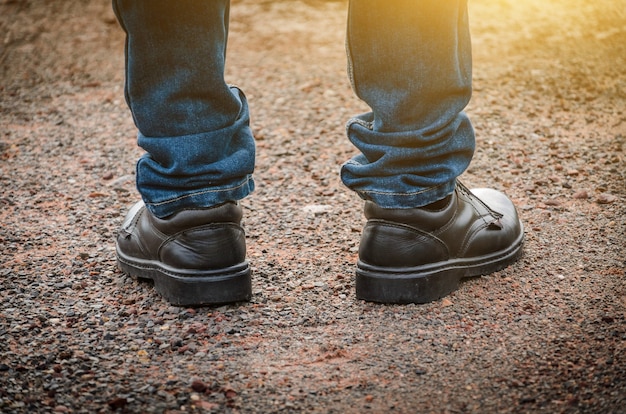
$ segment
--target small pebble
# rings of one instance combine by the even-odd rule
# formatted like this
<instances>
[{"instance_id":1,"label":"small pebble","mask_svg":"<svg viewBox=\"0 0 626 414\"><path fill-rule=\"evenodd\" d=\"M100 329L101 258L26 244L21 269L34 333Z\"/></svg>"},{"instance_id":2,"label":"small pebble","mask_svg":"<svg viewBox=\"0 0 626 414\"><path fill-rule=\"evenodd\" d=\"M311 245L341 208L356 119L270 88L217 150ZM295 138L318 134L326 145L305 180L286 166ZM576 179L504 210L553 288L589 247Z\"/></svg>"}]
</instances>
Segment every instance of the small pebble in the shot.
<instances>
[{"instance_id":1,"label":"small pebble","mask_svg":"<svg viewBox=\"0 0 626 414\"><path fill-rule=\"evenodd\" d=\"M596 202L599 204L611 204L617 201L617 197L613 195L604 193L601 194L596 197Z\"/></svg>"},{"instance_id":2,"label":"small pebble","mask_svg":"<svg viewBox=\"0 0 626 414\"><path fill-rule=\"evenodd\" d=\"M573 195L574 200L575 199L588 199L589 197L589 195L587 191L585 190L581 190L577 192Z\"/></svg>"}]
</instances>

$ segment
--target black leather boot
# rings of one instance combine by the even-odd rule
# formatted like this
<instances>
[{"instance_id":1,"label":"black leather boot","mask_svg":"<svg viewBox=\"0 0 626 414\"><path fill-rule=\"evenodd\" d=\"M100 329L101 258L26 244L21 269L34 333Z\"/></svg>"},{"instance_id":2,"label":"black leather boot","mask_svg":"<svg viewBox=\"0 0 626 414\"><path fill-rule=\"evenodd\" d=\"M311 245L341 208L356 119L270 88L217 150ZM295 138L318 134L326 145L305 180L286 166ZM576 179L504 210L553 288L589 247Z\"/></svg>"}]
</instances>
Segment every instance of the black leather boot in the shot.
<instances>
[{"instance_id":1,"label":"black leather boot","mask_svg":"<svg viewBox=\"0 0 626 414\"><path fill-rule=\"evenodd\" d=\"M368 220L364 228L361 240L356 275L356 298L383 303L424 303L436 300L447 295L458 288L461 279L491 273L502 269L515 261L521 254L524 234L523 227L513 204L504 194L492 189L478 189L470 191L459 182L447 205L436 210L422 208L406 209L383 209L371 202L365 203L365 215Z\"/></svg>"},{"instance_id":2,"label":"black leather boot","mask_svg":"<svg viewBox=\"0 0 626 414\"><path fill-rule=\"evenodd\" d=\"M226 303L249 300L251 296L251 272L245 257L246 251L244 230L240 225L242 214L241 207L235 203L229 202L212 208L192 209L183 210L165 219L160 219L151 214L146 208L143 202L139 202L131 208L117 237L116 249L119 269L135 278L153 279L155 289L173 305L188 306Z\"/></svg>"}]
</instances>

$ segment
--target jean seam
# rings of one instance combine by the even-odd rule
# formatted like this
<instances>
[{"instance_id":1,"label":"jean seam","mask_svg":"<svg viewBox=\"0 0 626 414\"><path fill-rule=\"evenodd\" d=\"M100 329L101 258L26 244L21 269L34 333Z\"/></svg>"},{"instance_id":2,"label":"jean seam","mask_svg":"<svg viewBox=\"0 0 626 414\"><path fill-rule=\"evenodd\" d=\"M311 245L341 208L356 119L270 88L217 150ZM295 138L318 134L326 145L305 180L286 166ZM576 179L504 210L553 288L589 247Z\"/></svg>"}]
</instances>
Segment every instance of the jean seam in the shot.
<instances>
[{"instance_id":1,"label":"jean seam","mask_svg":"<svg viewBox=\"0 0 626 414\"><path fill-rule=\"evenodd\" d=\"M194 197L200 195L213 193L226 192L239 189L243 187L249 183L252 177L249 177L239 185L233 187L223 188L212 190L206 190L189 194L184 195L176 198L161 202L155 203L146 203L147 205L156 207L179 201L187 198Z\"/></svg>"},{"instance_id":2,"label":"jean seam","mask_svg":"<svg viewBox=\"0 0 626 414\"><path fill-rule=\"evenodd\" d=\"M410 196L419 195L447 185L449 183L443 183L445 184L440 184L426 189L415 192L407 193L403 193L385 192L373 190L357 190L360 192L366 194L372 194L392 196Z\"/></svg>"},{"instance_id":3,"label":"jean seam","mask_svg":"<svg viewBox=\"0 0 626 414\"><path fill-rule=\"evenodd\" d=\"M356 79L355 80L353 61L351 49L350 35L351 33L350 29L351 21L351 12L352 2L349 2L348 9L349 7L347 18L347 31L345 41L345 45L347 65L347 72L351 87L354 94L358 96L357 90Z\"/></svg>"},{"instance_id":4,"label":"jean seam","mask_svg":"<svg viewBox=\"0 0 626 414\"><path fill-rule=\"evenodd\" d=\"M117 0L112 0L112 9L115 15L120 26L124 32L125 36L124 51L125 66L124 67L124 97L127 104L130 109L131 107L131 115L136 126L137 124L137 120L134 111L132 110L133 106L131 96L129 92L129 73L128 69L129 55L129 37L125 22L120 11L120 7Z\"/></svg>"},{"instance_id":5,"label":"jean seam","mask_svg":"<svg viewBox=\"0 0 626 414\"><path fill-rule=\"evenodd\" d=\"M369 130L373 130L373 122L369 121L365 121L361 119L357 118L353 118L348 121L348 122L346 126L346 130L349 132L350 127L355 124L357 124Z\"/></svg>"}]
</instances>

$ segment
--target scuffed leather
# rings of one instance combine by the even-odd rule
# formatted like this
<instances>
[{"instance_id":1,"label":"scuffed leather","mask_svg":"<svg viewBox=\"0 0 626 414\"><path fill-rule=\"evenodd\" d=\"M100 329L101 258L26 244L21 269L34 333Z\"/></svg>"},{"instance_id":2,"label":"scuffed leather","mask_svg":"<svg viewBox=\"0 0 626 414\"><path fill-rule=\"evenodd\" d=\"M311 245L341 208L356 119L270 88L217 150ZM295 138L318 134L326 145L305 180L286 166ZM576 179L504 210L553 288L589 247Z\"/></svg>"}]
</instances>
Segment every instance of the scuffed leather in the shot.
<instances>
[{"instance_id":1,"label":"scuffed leather","mask_svg":"<svg viewBox=\"0 0 626 414\"><path fill-rule=\"evenodd\" d=\"M167 266L178 269L210 270L223 268L236 265L244 261L246 249L244 231L240 224L242 216L241 207L234 203L227 203L211 208L184 210L165 219L160 219L151 214L145 207L144 203L140 201L131 208L123 224L117 239L118 247L126 256L141 260L156 260Z\"/></svg>"},{"instance_id":2,"label":"scuffed leather","mask_svg":"<svg viewBox=\"0 0 626 414\"><path fill-rule=\"evenodd\" d=\"M411 209L383 209L371 202L366 202L364 212L368 221L364 228L360 244L359 257L362 262L372 266L383 267L417 267L456 259L473 258L505 250L518 239L522 231L520 222L514 204L503 194L493 189L478 189L470 191L459 183L448 204L440 210L434 211L419 208Z\"/></svg>"}]
</instances>

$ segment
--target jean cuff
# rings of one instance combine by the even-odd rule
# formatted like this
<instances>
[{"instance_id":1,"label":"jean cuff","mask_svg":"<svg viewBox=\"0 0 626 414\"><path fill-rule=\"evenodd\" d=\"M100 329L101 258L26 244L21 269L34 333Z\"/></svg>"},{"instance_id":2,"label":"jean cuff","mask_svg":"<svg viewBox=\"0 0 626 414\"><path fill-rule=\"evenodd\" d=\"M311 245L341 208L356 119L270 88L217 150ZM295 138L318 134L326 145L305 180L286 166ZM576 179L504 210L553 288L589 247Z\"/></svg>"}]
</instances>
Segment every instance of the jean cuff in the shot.
<instances>
[{"instance_id":1,"label":"jean cuff","mask_svg":"<svg viewBox=\"0 0 626 414\"><path fill-rule=\"evenodd\" d=\"M456 181L443 184L416 192L406 193L396 193L371 190L366 191L362 190L356 191L362 199L373 202L382 208L391 209L405 209L422 207L443 199L454 192L456 185Z\"/></svg>"}]
</instances>

